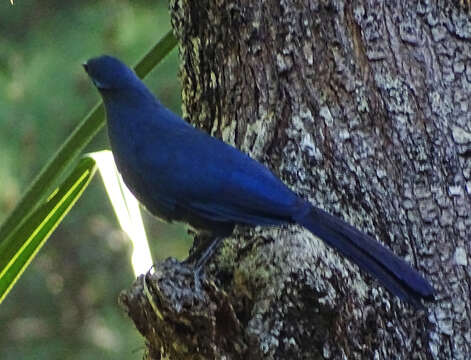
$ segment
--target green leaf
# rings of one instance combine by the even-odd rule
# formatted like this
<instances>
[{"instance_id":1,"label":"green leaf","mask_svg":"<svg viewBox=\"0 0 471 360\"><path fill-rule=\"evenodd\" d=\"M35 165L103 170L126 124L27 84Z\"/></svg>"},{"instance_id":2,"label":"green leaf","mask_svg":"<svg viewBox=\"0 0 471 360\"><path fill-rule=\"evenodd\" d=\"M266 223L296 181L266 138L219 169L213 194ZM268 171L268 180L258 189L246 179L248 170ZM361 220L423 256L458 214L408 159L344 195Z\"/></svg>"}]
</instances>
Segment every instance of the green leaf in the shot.
<instances>
[{"instance_id":1,"label":"green leaf","mask_svg":"<svg viewBox=\"0 0 471 360\"><path fill-rule=\"evenodd\" d=\"M82 181L88 181L88 175L83 178L73 178L84 163L91 164L95 162L91 159L82 160L67 178L65 182L51 195L51 191L59 180L74 163L84 148L104 125L104 106L99 102L80 123L30 185L17 205L6 219L0 228L0 301L2 300L50 234L58 224L76 200L87 184ZM178 43L170 30L138 63L134 68L139 77L145 77ZM63 202L58 201L59 192L64 198ZM67 193L67 185L70 185L69 190L73 188L72 193ZM57 202L58 209L53 206L53 200ZM79 181L72 184L67 181Z\"/></svg>"},{"instance_id":2,"label":"green leaf","mask_svg":"<svg viewBox=\"0 0 471 360\"><path fill-rule=\"evenodd\" d=\"M20 201L5 221L0 228L0 244L9 232L13 231L15 227L20 225L21 221L47 196L48 192L60 176L80 154L84 148L93 138L104 125L104 108L102 103L98 103L88 114L61 146L46 166L43 168L27 190ZM148 74L176 45L176 39L170 30L135 66L136 73L142 78Z\"/></svg>"},{"instance_id":3,"label":"green leaf","mask_svg":"<svg viewBox=\"0 0 471 360\"><path fill-rule=\"evenodd\" d=\"M89 183L96 170L96 165L94 160L90 158L83 158L72 172L60 186L54 190L47 200L41 205L23 221L22 225L18 227L12 232L8 236L0 245L0 304L16 281L37 253L44 243L78 199Z\"/></svg>"}]
</instances>

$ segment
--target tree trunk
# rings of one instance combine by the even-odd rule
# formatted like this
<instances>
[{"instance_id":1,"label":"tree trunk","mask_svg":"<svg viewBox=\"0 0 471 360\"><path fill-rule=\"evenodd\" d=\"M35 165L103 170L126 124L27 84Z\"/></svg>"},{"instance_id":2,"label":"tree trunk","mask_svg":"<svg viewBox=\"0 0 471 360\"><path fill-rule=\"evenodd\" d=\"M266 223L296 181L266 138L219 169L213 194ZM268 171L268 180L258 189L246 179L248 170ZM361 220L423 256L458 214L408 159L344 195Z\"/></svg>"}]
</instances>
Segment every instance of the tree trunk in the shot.
<instances>
[{"instance_id":1,"label":"tree trunk","mask_svg":"<svg viewBox=\"0 0 471 360\"><path fill-rule=\"evenodd\" d=\"M162 354L172 359L471 359L470 253L471 249L471 17L460 1L276 0L197 1L173 0L170 5L175 32L180 42L185 118L262 161L290 187L316 205L344 219L384 243L427 277L438 291L437 301L418 312L400 301L301 227L238 229L208 265L202 291L195 290L191 270L172 259L158 265L154 274L139 278L134 287L120 297L123 304L148 342L148 358L159 359Z\"/></svg>"}]
</instances>

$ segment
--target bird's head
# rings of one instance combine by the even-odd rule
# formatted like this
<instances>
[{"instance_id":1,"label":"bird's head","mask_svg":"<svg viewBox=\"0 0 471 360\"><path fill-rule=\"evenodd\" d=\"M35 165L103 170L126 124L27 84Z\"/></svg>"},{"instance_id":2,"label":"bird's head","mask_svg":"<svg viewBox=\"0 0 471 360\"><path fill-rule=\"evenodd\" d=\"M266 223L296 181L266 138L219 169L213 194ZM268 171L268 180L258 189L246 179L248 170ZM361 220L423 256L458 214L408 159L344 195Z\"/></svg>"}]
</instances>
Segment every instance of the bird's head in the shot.
<instances>
[{"instance_id":1,"label":"bird's head","mask_svg":"<svg viewBox=\"0 0 471 360\"><path fill-rule=\"evenodd\" d=\"M83 66L85 70L97 88L100 92L116 90L123 90L132 87L136 84L136 79L139 84L139 82L134 72L118 59L108 55L104 55L99 57L93 58L85 62Z\"/></svg>"}]
</instances>

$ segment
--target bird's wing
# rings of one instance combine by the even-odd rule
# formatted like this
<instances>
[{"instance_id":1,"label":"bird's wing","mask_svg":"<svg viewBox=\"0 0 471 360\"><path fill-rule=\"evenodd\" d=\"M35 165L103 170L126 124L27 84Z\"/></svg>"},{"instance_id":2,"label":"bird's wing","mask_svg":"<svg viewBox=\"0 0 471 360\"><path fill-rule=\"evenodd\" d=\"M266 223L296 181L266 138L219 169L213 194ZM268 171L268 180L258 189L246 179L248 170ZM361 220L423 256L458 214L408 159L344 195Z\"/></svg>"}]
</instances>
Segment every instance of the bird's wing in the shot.
<instances>
[{"instance_id":1,"label":"bird's wing","mask_svg":"<svg viewBox=\"0 0 471 360\"><path fill-rule=\"evenodd\" d=\"M218 191L213 193L206 188L206 193L204 197L195 196L188 203L189 207L200 214L213 219L255 225L275 225L290 222L293 216L302 204L302 200L269 171L266 167L245 155L237 151L237 155L231 160L231 155L233 147L226 156L226 161L218 163L217 169L207 168L208 185L216 187Z\"/></svg>"},{"instance_id":2,"label":"bird's wing","mask_svg":"<svg viewBox=\"0 0 471 360\"><path fill-rule=\"evenodd\" d=\"M158 131L153 131L148 134L148 141L143 142L142 153L135 160L140 163L139 169L146 169L140 176L147 181L149 192L154 198L154 202L159 203L158 197L167 197L175 201L176 207L183 208L197 215L211 220L256 225L278 224L290 222L300 203L300 199L263 165L259 163L237 149L192 127L180 126Z\"/></svg>"}]
</instances>

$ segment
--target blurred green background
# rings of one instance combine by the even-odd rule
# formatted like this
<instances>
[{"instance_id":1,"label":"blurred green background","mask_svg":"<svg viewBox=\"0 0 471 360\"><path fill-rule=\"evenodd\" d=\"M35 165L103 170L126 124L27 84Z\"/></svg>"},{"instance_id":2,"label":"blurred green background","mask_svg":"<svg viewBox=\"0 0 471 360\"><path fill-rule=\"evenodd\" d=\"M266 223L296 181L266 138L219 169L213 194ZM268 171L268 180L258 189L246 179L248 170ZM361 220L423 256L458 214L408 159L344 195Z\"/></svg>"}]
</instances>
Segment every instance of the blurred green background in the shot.
<instances>
[{"instance_id":1,"label":"blurred green background","mask_svg":"<svg viewBox=\"0 0 471 360\"><path fill-rule=\"evenodd\" d=\"M16 0L13 7L8 0L1 0L0 8L0 223L14 207L25 188L81 119L100 98L80 65L88 58L105 53L117 56L132 65L171 28L166 1L142 1L104 0L100 1ZM130 264L130 249L128 241L120 231L101 182L98 176L49 240L0 307L0 359L141 359L144 349L143 340L118 305L117 298L121 290L129 287L134 278ZM182 226L164 224L145 213L145 220L154 258L160 259L169 256L184 258L191 243ZM179 61L175 49L147 78L146 82L166 106L180 114L180 88L177 76ZM93 151L109 148L106 131L102 131L86 151Z\"/></svg>"}]
</instances>

